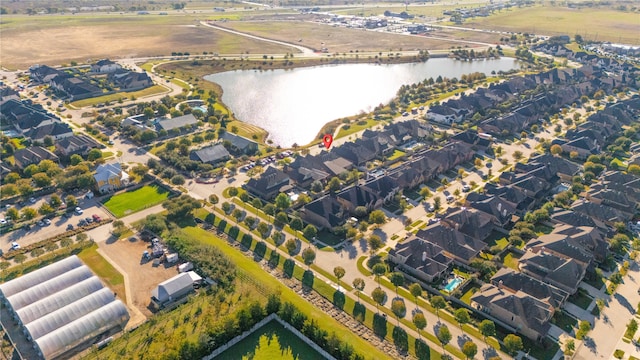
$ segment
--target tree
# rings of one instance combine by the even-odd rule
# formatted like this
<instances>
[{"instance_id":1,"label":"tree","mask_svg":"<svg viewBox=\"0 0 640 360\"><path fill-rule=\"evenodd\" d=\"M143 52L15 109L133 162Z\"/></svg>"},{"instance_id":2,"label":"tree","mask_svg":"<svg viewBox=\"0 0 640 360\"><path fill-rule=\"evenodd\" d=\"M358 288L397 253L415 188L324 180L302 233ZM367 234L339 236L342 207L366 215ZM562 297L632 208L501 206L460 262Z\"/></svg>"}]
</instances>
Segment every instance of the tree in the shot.
<instances>
[{"instance_id":1,"label":"tree","mask_svg":"<svg viewBox=\"0 0 640 360\"><path fill-rule=\"evenodd\" d=\"M414 301L416 305L416 310L418 307L418 302L417 304L418 297L422 295L422 292L423 290L420 284L416 283L414 283L409 286L409 290L413 297L414 297Z\"/></svg>"},{"instance_id":2,"label":"tree","mask_svg":"<svg viewBox=\"0 0 640 360\"><path fill-rule=\"evenodd\" d=\"M234 209L232 213L232 217L237 221L235 222L239 222L240 220L243 216L244 212L241 210L237 208L235 209Z\"/></svg>"},{"instance_id":3,"label":"tree","mask_svg":"<svg viewBox=\"0 0 640 360\"><path fill-rule=\"evenodd\" d=\"M398 287L404 285L404 281L405 279L402 273L396 271L390 274L389 275L389 279L395 287L396 295L397 297L398 293Z\"/></svg>"},{"instance_id":4,"label":"tree","mask_svg":"<svg viewBox=\"0 0 640 360\"><path fill-rule=\"evenodd\" d=\"M311 240L316 238L318 232L315 226L310 224L303 229L303 236L307 239Z\"/></svg>"},{"instance_id":5,"label":"tree","mask_svg":"<svg viewBox=\"0 0 640 360\"><path fill-rule=\"evenodd\" d=\"M512 155L515 160L518 161L522 159L523 157L523 153L521 151L517 150L516 149Z\"/></svg>"},{"instance_id":6,"label":"tree","mask_svg":"<svg viewBox=\"0 0 640 360\"><path fill-rule=\"evenodd\" d=\"M166 220L164 216L159 214L151 214L146 217L144 221L143 229L149 231L158 236L167 230Z\"/></svg>"},{"instance_id":7,"label":"tree","mask_svg":"<svg viewBox=\"0 0 640 360\"><path fill-rule=\"evenodd\" d=\"M555 155L559 155L562 154L563 151L560 145L556 144L555 144L551 146L550 150L551 154Z\"/></svg>"},{"instance_id":8,"label":"tree","mask_svg":"<svg viewBox=\"0 0 640 360\"><path fill-rule=\"evenodd\" d=\"M209 197L209 202L215 206L219 201L219 199L217 195L215 194L211 194Z\"/></svg>"},{"instance_id":9,"label":"tree","mask_svg":"<svg viewBox=\"0 0 640 360\"><path fill-rule=\"evenodd\" d=\"M320 181L316 180L311 184L311 191L315 193L318 193L322 191L323 189L322 183Z\"/></svg>"},{"instance_id":10,"label":"tree","mask_svg":"<svg viewBox=\"0 0 640 360\"><path fill-rule=\"evenodd\" d=\"M364 206L359 206L355 208L354 213L357 218L362 219L367 215L368 211L366 207Z\"/></svg>"},{"instance_id":11,"label":"tree","mask_svg":"<svg viewBox=\"0 0 640 360\"><path fill-rule=\"evenodd\" d=\"M71 238L67 237L61 238L60 245L65 248L69 247L72 243L72 242Z\"/></svg>"},{"instance_id":12,"label":"tree","mask_svg":"<svg viewBox=\"0 0 640 360\"><path fill-rule=\"evenodd\" d=\"M334 177L330 179L327 186L328 190L334 193L341 189L341 183L339 178L338 177Z\"/></svg>"},{"instance_id":13,"label":"tree","mask_svg":"<svg viewBox=\"0 0 640 360\"><path fill-rule=\"evenodd\" d=\"M395 299L392 301L392 305L391 307L392 311L396 317L399 325L399 318L404 316L406 313L406 307L403 300L399 299Z\"/></svg>"},{"instance_id":14,"label":"tree","mask_svg":"<svg viewBox=\"0 0 640 360\"><path fill-rule=\"evenodd\" d=\"M471 340L466 342L465 342L462 347L462 351L468 359L473 359L477 353L478 349L476 344L472 341Z\"/></svg>"},{"instance_id":15,"label":"tree","mask_svg":"<svg viewBox=\"0 0 640 360\"><path fill-rule=\"evenodd\" d=\"M17 263L22 264L26 259L26 255L25 255L22 253L15 255L14 257L14 261L19 262Z\"/></svg>"},{"instance_id":16,"label":"tree","mask_svg":"<svg viewBox=\"0 0 640 360\"><path fill-rule=\"evenodd\" d=\"M3 261L1 262L0 263L0 270L4 270L10 267L12 265L7 261Z\"/></svg>"},{"instance_id":17,"label":"tree","mask_svg":"<svg viewBox=\"0 0 640 360\"><path fill-rule=\"evenodd\" d=\"M274 205L269 203L269 204L264 205L263 209L262 209L267 215L274 216L276 212L276 209Z\"/></svg>"},{"instance_id":18,"label":"tree","mask_svg":"<svg viewBox=\"0 0 640 360\"><path fill-rule=\"evenodd\" d=\"M94 161L101 158L102 157L102 153L99 149L93 148L95 149L91 149L87 155L87 160L90 161Z\"/></svg>"},{"instance_id":19,"label":"tree","mask_svg":"<svg viewBox=\"0 0 640 360\"><path fill-rule=\"evenodd\" d=\"M436 212L437 211L441 208L441 198L438 196L437 195L434 199L433 205Z\"/></svg>"},{"instance_id":20,"label":"tree","mask_svg":"<svg viewBox=\"0 0 640 360\"><path fill-rule=\"evenodd\" d=\"M386 292L379 287L375 288L372 293L372 297L376 303L376 307L379 313L379 309L378 307L379 305L383 305L386 298Z\"/></svg>"},{"instance_id":21,"label":"tree","mask_svg":"<svg viewBox=\"0 0 640 360\"><path fill-rule=\"evenodd\" d=\"M305 264L309 267L314 261L316 257L316 253L315 252L312 248L308 247L302 252L302 257Z\"/></svg>"},{"instance_id":22,"label":"tree","mask_svg":"<svg viewBox=\"0 0 640 360\"><path fill-rule=\"evenodd\" d=\"M275 199L275 206L280 210L284 210L288 209L291 205L291 201L288 195L284 193L279 193Z\"/></svg>"},{"instance_id":23,"label":"tree","mask_svg":"<svg viewBox=\"0 0 640 360\"><path fill-rule=\"evenodd\" d=\"M427 321L423 313L419 311L416 311L413 316L413 317L412 321L418 330L419 337L421 334L421 330L423 330L427 325Z\"/></svg>"},{"instance_id":24,"label":"tree","mask_svg":"<svg viewBox=\"0 0 640 360\"><path fill-rule=\"evenodd\" d=\"M360 293L364 290L365 286L366 285L364 280L363 279L358 277L359 278L355 278L352 283L353 287L356 289L358 298L358 302L359 304L359 299Z\"/></svg>"},{"instance_id":25,"label":"tree","mask_svg":"<svg viewBox=\"0 0 640 360\"><path fill-rule=\"evenodd\" d=\"M50 198L49 204L54 208L56 209L62 205L62 201L60 197L56 194L52 194Z\"/></svg>"},{"instance_id":26,"label":"tree","mask_svg":"<svg viewBox=\"0 0 640 360\"><path fill-rule=\"evenodd\" d=\"M230 196L234 197L238 195L238 189L234 187L230 187L228 190L228 192L229 196Z\"/></svg>"},{"instance_id":27,"label":"tree","mask_svg":"<svg viewBox=\"0 0 640 360\"><path fill-rule=\"evenodd\" d=\"M175 185L182 185L185 183L185 179L184 176L177 174L170 179L171 183Z\"/></svg>"},{"instance_id":28,"label":"tree","mask_svg":"<svg viewBox=\"0 0 640 360\"><path fill-rule=\"evenodd\" d=\"M523 344L522 339L518 336L514 334L508 334L503 340L504 345L506 351L509 355L514 356L518 353L517 352L523 349Z\"/></svg>"},{"instance_id":29,"label":"tree","mask_svg":"<svg viewBox=\"0 0 640 360\"><path fill-rule=\"evenodd\" d=\"M52 184L52 180L44 173L37 173L32 176L32 179L37 187L46 187L51 185Z\"/></svg>"},{"instance_id":30,"label":"tree","mask_svg":"<svg viewBox=\"0 0 640 360\"><path fill-rule=\"evenodd\" d=\"M433 296L430 300L431 305L436 309L436 313L439 319L439 312L440 310L445 308L446 307L446 303L445 299L441 296Z\"/></svg>"},{"instance_id":31,"label":"tree","mask_svg":"<svg viewBox=\"0 0 640 360\"><path fill-rule=\"evenodd\" d=\"M599 311L602 312L606 305L606 304L605 300L601 298L597 298L596 301L596 305Z\"/></svg>"},{"instance_id":32,"label":"tree","mask_svg":"<svg viewBox=\"0 0 640 360\"><path fill-rule=\"evenodd\" d=\"M369 249L371 256L384 245L381 239L378 235L372 234L368 239L368 243Z\"/></svg>"},{"instance_id":33,"label":"tree","mask_svg":"<svg viewBox=\"0 0 640 360\"><path fill-rule=\"evenodd\" d=\"M37 211L34 209L29 207L25 207L21 209L22 216L27 220L31 220L35 218L37 215Z\"/></svg>"},{"instance_id":34,"label":"tree","mask_svg":"<svg viewBox=\"0 0 640 360\"><path fill-rule=\"evenodd\" d=\"M85 233L80 233L76 235L76 241L80 243L81 242L87 241L89 238L89 236ZM149 217L148 215L147 219Z\"/></svg>"},{"instance_id":35,"label":"tree","mask_svg":"<svg viewBox=\"0 0 640 360\"><path fill-rule=\"evenodd\" d=\"M369 222L372 223L380 225L380 224L384 224L386 220L386 216L382 210L375 210L370 213L369 218Z\"/></svg>"},{"instance_id":36,"label":"tree","mask_svg":"<svg viewBox=\"0 0 640 360\"><path fill-rule=\"evenodd\" d=\"M293 255L295 251L297 248L297 244L295 240L293 239L288 239L285 244L285 247L290 255Z\"/></svg>"},{"instance_id":37,"label":"tree","mask_svg":"<svg viewBox=\"0 0 640 360\"><path fill-rule=\"evenodd\" d=\"M292 229L298 231L302 230L304 224L303 223L301 219L297 218L292 218L289 224Z\"/></svg>"},{"instance_id":38,"label":"tree","mask_svg":"<svg viewBox=\"0 0 640 360\"><path fill-rule=\"evenodd\" d=\"M275 218L274 225L280 227L285 226L283 225L289 222L289 219L286 213L284 212L278 212L275 216Z\"/></svg>"},{"instance_id":39,"label":"tree","mask_svg":"<svg viewBox=\"0 0 640 360\"><path fill-rule=\"evenodd\" d=\"M32 256L30 257L36 258L44 254L44 250L40 247L32 250L30 254Z\"/></svg>"},{"instance_id":40,"label":"tree","mask_svg":"<svg viewBox=\"0 0 640 360\"><path fill-rule=\"evenodd\" d=\"M454 312L454 316L460 327L462 330L462 325L463 325L470 322L471 320L468 310L465 308L459 308Z\"/></svg>"},{"instance_id":41,"label":"tree","mask_svg":"<svg viewBox=\"0 0 640 360\"><path fill-rule=\"evenodd\" d=\"M630 164L632 165L629 165L627 170L628 172L636 175L640 175L640 165L634 164Z\"/></svg>"},{"instance_id":42,"label":"tree","mask_svg":"<svg viewBox=\"0 0 640 360\"><path fill-rule=\"evenodd\" d=\"M201 207L201 203L197 200L188 195L184 194L177 197L179 198L168 199L163 202L162 205L167 211L167 218L172 219L182 219L189 215L192 211Z\"/></svg>"},{"instance_id":43,"label":"tree","mask_svg":"<svg viewBox=\"0 0 640 360\"><path fill-rule=\"evenodd\" d=\"M345 276L346 272L344 268L339 266L335 266L333 270L334 275L337 279L338 287L340 287L340 282L341 278Z\"/></svg>"},{"instance_id":44,"label":"tree","mask_svg":"<svg viewBox=\"0 0 640 360\"><path fill-rule=\"evenodd\" d=\"M69 195L65 197L65 201L67 205L67 207L72 209L78 206L78 202L75 196L71 195Z\"/></svg>"},{"instance_id":45,"label":"tree","mask_svg":"<svg viewBox=\"0 0 640 360\"><path fill-rule=\"evenodd\" d=\"M571 355L575 349L575 343L573 339L569 339L564 345L564 354L569 355Z\"/></svg>"},{"instance_id":46,"label":"tree","mask_svg":"<svg viewBox=\"0 0 640 360\"><path fill-rule=\"evenodd\" d=\"M485 343L487 337L495 336L496 332L495 325L493 321L489 320L483 320L478 326L479 331L480 331L484 338Z\"/></svg>"},{"instance_id":47,"label":"tree","mask_svg":"<svg viewBox=\"0 0 640 360\"><path fill-rule=\"evenodd\" d=\"M378 283L380 286L380 276L384 275L385 274L387 269L385 265L381 263L378 263L373 266L372 271L375 276Z\"/></svg>"},{"instance_id":48,"label":"tree","mask_svg":"<svg viewBox=\"0 0 640 360\"><path fill-rule=\"evenodd\" d=\"M252 206L256 209L260 209L264 206L263 205L262 201L258 198L254 198L251 203Z\"/></svg>"},{"instance_id":49,"label":"tree","mask_svg":"<svg viewBox=\"0 0 640 360\"><path fill-rule=\"evenodd\" d=\"M269 231L269 226L264 222L260 222L256 228L257 230L264 239L267 235Z\"/></svg>"},{"instance_id":50,"label":"tree","mask_svg":"<svg viewBox=\"0 0 640 360\"><path fill-rule=\"evenodd\" d=\"M14 221L18 221L20 217L19 212L15 207L12 207L8 209L6 214L7 218L9 218Z\"/></svg>"},{"instance_id":51,"label":"tree","mask_svg":"<svg viewBox=\"0 0 640 360\"><path fill-rule=\"evenodd\" d=\"M436 336L441 343L443 349L444 351L445 346L449 343L452 338L452 336L446 324L442 324L438 329Z\"/></svg>"}]
</instances>

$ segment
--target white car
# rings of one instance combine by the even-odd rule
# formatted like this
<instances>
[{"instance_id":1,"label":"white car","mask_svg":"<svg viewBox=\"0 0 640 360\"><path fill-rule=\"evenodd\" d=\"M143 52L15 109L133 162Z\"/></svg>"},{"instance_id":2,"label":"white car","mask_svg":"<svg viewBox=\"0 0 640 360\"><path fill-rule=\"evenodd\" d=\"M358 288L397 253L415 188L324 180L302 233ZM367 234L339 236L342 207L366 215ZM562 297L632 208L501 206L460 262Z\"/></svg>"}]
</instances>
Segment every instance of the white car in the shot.
<instances>
[{"instance_id":1,"label":"white car","mask_svg":"<svg viewBox=\"0 0 640 360\"><path fill-rule=\"evenodd\" d=\"M15 250L20 249L20 245L16 242L12 242L11 245L11 250Z\"/></svg>"},{"instance_id":2,"label":"white car","mask_svg":"<svg viewBox=\"0 0 640 360\"><path fill-rule=\"evenodd\" d=\"M469 185L463 185L462 190L464 192L469 192L471 189Z\"/></svg>"},{"instance_id":3,"label":"white car","mask_svg":"<svg viewBox=\"0 0 640 360\"><path fill-rule=\"evenodd\" d=\"M44 219L44 223L47 225L51 225L51 220L49 219Z\"/></svg>"},{"instance_id":4,"label":"white car","mask_svg":"<svg viewBox=\"0 0 640 360\"><path fill-rule=\"evenodd\" d=\"M78 216L79 215L83 214L83 210L79 207L77 207L75 208L75 212Z\"/></svg>"},{"instance_id":5,"label":"white car","mask_svg":"<svg viewBox=\"0 0 640 360\"><path fill-rule=\"evenodd\" d=\"M6 225L7 223L7 221L3 218L1 219L0 220L0 225Z\"/></svg>"}]
</instances>

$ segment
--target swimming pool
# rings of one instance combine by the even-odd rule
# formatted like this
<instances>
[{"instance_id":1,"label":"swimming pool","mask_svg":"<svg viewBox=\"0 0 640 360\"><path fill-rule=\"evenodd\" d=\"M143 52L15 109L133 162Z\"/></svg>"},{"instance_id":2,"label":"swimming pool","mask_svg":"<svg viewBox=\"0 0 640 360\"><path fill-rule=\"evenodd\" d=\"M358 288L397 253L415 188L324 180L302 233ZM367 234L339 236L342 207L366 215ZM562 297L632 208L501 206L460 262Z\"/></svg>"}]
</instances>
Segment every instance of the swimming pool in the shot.
<instances>
[{"instance_id":1,"label":"swimming pool","mask_svg":"<svg viewBox=\"0 0 640 360\"><path fill-rule=\"evenodd\" d=\"M444 289L448 292L451 292L457 288L463 281L462 279L456 277L448 282Z\"/></svg>"}]
</instances>

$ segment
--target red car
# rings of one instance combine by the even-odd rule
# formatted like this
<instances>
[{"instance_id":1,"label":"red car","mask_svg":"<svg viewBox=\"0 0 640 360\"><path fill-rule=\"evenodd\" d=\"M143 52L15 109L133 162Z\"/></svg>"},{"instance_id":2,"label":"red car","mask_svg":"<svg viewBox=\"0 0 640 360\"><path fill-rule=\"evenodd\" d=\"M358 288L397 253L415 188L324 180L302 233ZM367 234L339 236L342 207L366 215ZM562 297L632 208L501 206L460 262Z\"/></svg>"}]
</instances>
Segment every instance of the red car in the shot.
<instances>
[{"instance_id":1,"label":"red car","mask_svg":"<svg viewBox=\"0 0 640 360\"><path fill-rule=\"evenodd\" d=\"M92 216L93 220L97 222L101 221L101 219L97 214L93 214Z\"/></svg>"}]
</instances>

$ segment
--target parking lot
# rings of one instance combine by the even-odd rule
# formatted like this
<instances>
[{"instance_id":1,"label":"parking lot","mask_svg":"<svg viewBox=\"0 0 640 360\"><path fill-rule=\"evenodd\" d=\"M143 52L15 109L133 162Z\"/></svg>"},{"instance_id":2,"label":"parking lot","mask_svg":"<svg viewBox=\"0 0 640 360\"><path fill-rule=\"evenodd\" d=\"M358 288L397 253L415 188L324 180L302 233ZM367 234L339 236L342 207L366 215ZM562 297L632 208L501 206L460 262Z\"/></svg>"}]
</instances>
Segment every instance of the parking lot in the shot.
<instances>
[{"instance_id":1,"label":"parking lot","mask_svg":"<svg viewBox=\"0 0 640 360\"><path fill-rule=\"evenodd\" d=\"M96 204L95 200L91 199L83 199L79 201L79 206L83 211L82 215L78 215L72 212L70 217L61 216L50 219L51 225L42 224L42 226L35 224L31 226L31 229L27 230L22 229L13 231L0 236L0 249L4 252L8 251L12 242L16 242L22 247L50 238L67 231L69 224L76 228L80 220L88 217L91 218L94 214L103 219L110 218L109 214ZM38 199L35 203L26 205L37 209L45 199ZM20 206L15 207L20 209Z\"/></svg>"}]
</instances>

